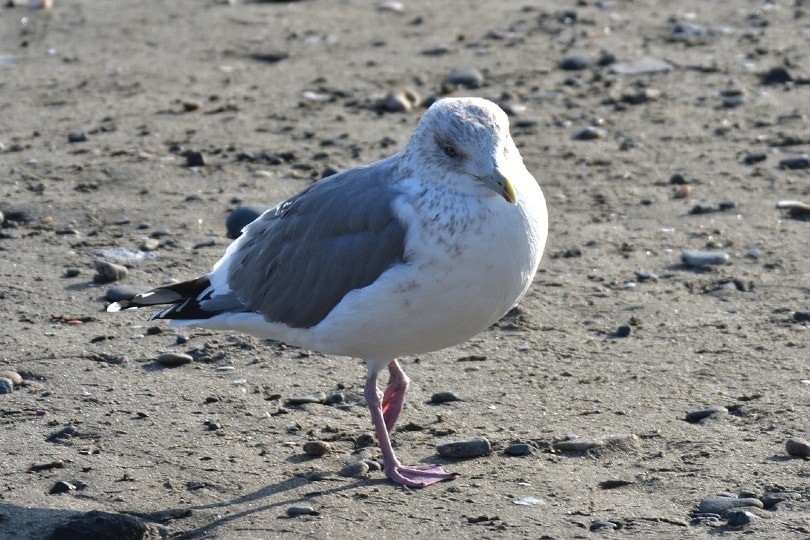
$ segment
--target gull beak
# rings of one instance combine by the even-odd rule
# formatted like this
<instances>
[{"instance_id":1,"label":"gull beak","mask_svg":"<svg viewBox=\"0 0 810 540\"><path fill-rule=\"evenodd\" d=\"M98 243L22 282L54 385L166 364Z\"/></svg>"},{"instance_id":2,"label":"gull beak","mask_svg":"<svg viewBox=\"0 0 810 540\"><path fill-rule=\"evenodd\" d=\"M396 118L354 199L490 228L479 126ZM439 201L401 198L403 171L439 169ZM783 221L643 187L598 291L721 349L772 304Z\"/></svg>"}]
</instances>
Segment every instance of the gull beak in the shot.
<instances>
[{"instance_id":1,"label":"gull beak","mask_svg":"<svg viewBox=\"0 0 810 540\"><path fill-rule=\"evenodd\" d=\"M496 167L491 175L479 178L485 185L504 198L508 202L514 205L517 201L517 196L513 185L505 175Z\"/></svg>"}]
</instances>

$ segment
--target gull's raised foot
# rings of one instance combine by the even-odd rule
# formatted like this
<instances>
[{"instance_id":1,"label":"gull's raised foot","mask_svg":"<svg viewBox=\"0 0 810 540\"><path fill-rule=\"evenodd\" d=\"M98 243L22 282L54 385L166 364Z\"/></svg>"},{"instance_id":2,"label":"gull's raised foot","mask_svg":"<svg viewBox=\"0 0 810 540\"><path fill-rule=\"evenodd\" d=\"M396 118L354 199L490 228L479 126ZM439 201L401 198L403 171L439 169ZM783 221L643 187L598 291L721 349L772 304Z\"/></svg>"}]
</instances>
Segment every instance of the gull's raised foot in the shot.
<instances>
[{"instance_id":1,"label":"gull's raised foot","mask_svg":"<svg viewBox=\"0 0 810 540\"><path fill-rule=\"evenodd\" d=\"M418 466L407 466L399 464L390 469L386 469L386 474L393 482L409 487L420 488L444 481L452 480L459 476L457 473L449 473L445 471L439 466L434 465Z\"/></svg>"}]
</instances>

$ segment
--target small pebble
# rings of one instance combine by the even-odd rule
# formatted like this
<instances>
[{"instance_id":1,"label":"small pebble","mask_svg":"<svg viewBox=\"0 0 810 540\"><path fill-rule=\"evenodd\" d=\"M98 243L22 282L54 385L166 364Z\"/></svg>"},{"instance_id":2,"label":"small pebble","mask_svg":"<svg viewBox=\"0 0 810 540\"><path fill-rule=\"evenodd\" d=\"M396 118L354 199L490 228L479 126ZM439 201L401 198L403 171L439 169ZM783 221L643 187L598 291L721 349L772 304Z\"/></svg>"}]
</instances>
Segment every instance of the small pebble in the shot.
<instances>
[{"instance_id":1,"label":"small pebble","mask_svg":"<svg viewBox=\"0 0 810 540\"><path fill-rule=\"evenodd\" d=\"M728 413L728 409L724 407L720 406L714 406L707 408L686 413L685 420L691 423L696 423L706 418L716 415L724 414Z\"/></svg>"},{"instance_id":2,"label":"small pebble","mask_svg":"<svg viewBox=\"0 0 810 540\"><path fill-rule=\"evenodd\" d=\"M576 437L554 442L553 446L556 451L567 452L582 453L587 452L596 447L603 446L603 443L590 439L580 438Z\"/></svg>"},{"instance_id":3,"label":"small pebble","mask_svg":"<svg viewBox=\"0 0 810 540\"><path fill-rule=\"evenodd\" d=\"M779 165L779 169L805 169L810 168L810 158L806 155L801 155L803 156L798 156L787 158L780 160Z\"/></svg>"},{"instance_id":4,"label":"small pebble","mask_svg":"<svg viewBox=\"0 0 810 540\"><path fill-rule=\"evenodd\" d=\"M322 441L307 441L303 446L304 453L310 456L317 457L323 456L331 451L331 446L329 443Z\"/></svg>"},{"instance_id":5,"label":"small pebble","mask_svg":"<svg viewBox=\"0 0 810 540\"><path fill-rule=\"evenodd\" d=\"M145 251L153 251L157 250L160 246L160 240L153 238L147 238L141 243L140 248Z\"/></svg>"},{"instance_id":6,"label":"small pebble","mask_svg":"<svg viewBox=\"0 0 810 540\"><path fill-rule=\"evenodd\" d=\"M722 211L724 211L734 209L737 207L737 203L733 201L729 200L723 200L718 203L718 209Z\"/></svg>"},{"instance_id":7,"label":"small pebble","mask_svg":"<svg viewBox=\"0 0 810 540\"><path fill-rule=\"evenodd\" d=\"M649 271L643 270L635 270L634 273L639 282L658 281L658 276L654 273Z\"/></svg>"},{"instance_id":8,"label":"small pebble","mask_svg":"<svg viewBox=\"0 0 810 540\"><path fill-rule=\"evenodd\" d=\"M531 455L536 451L535 447L529 444L525 443L514 443L506 447L504 451L507 455L514 456L520 456Z\"/></svg>"},{"instance_id":9,"label":"small pebble","mask_svg":"<svg viewBox=\"0 0 810 540\"><path fill-rule=\"evenodd\" d=\"M584 55L575 55L563 59L559 64L560 69L568 71L573 71L584 70L592 65L592 60L588 57Z\"/></svg>"},{"instance_id":10,"label":"small pebble","mask_svg":"<svg viewBox=\"0 0 810 540\"><path fill-rule=\"evenodd\" d=\"M73 278L79 276L81 273L81 269L73 267L69 268L66 268L65 271L64 276L68 278Z\"/></svg>"},{"instance_id":11,"label":"small pebble","mask_svg":"<svg viewBox=\"0 0 810 540\"><path fill-rule=\"evenodd\" d=\"M60 481L55 482L54 486L50 489L49 494L60 494L74 491L77 489L76 486L66 481Z\"/></svg>"},{"instance_id":12,"label":"small pebble","mask_svg":"<svg viewBox=\"0 0 810 540\"><path fill-rule=\"evenodd\" d=\"M409 112L420 103L420 98L415 92L409 91L399 91L397 92L389 92L380 100L375 105L374 109L384 112Z\"/></svg>"},{"instance_id":13,"label":"small pebble","mask_svg":"<svg viewBox=\"0 0 810 540\"><path fill-rule=\"evenodd\" d=\"M597 520L590 525L589 530L592 532L603 530L605 529L614 530L619 528L619 525L615 522L603 520Z\"/></svg>"},{"instance_id":14,"label":"small pebble","mask_svg":"<svg viewBox=\"0 0 810 540\"><path fill-rule=\"evenodd\" d=\"M68 135L68 143L74 143L85 142L88 140L87 136L85 132L75 132Z\"/></svg>"},{"instance_id":15,"label":"small pebble","mask_svg":"<svg viewBox=\"0 0 810 540\"><path fill-rule=\"evenodd\" d=\"M22 376L18 373L14 371L8 370L0 371L0 378L9 379L15 387L19 387L23 384L23 380Z\"/></svg>"},{"instance_id":16,"label":"small pebble","mask_svg":"<svg viewBox=\"0 0 810 540\"><path fill-rule=\"evenodd\" d=\"M201 167L205 165L205 161L202 152L189 150L185 152L186 164L187 167Z\"/></svg>"},{"instance_id":17,"label":"small pebble","mask_svg":"<svg viewBox=\"0 0 810 540\"><path fill-rule=\"evenodd\" d=\"M481 87L484 82L484 75L478 70L474 68L455 69L445 78L445 82L451 85L471 89L476 89Z\"/></svg>"},{"instance_id":18,"label":"small pebble","mask_svg":"<svg viewBox=\"0 0 810 540\"><path fill-rule=\"evenodd\" d=\"M793 317L794 321L799 322L810 322L810 311L798 311L794 312Z\"/></svg>"},{"instance_id":19,"label":"small pebble","mask_svg":"<svg viewBox=\"0 0 810 540\"><path fill-rule=\"evenodd\" d=\"M751 512L743 510L731 510L726 513L727 524L732 527L742 527L752 523L760 518Z\"/></svg>"},{"instance_id":20,"label":"small pebble","mask_svg":"<svg viewBox=\"0 0 810 540\"><path fill-rule=\"evenodd\" d=\"M105 299L111 302L115 302L123 300L130 300L139 294L145 292L150 289L150 287L134 285L122 284L108 288L105 294Z\"/></svg>"},{"instance_id":21,"label":"small pebble","mask_svg":"<svg viewBox=\"0 0 810 540\"><path fill-rule=\"evenodd\" d=\"M100 259L95 261L94 262L94 266L99 278L104 281L109 282L118 281L125 278L128 273L128 269L124 266L112 263Z\"/></svg>"},{"instance_id":22,"label":"small pebble","mask_svg":"<svg viewBox=\"0 0 810 540\"><path fill-rule=\"evenodd\" d=\"M790 455L807 458L810 457L810 442L801 438L791 438L786 441L786 450Z\"/></svg>"},{"instance_id":23,"label":"small pebble","mask_svg":"<svg viewBox=\"0 0 810 540\"><path fill-rule=\"evenodd\" d=\"M364 461L352 461L344 466L339 472L339 476L356 478L363 477L367 476L369 472L369 465Z\"/></svg>"},{"instance_id":24,"label":"small pebble","mask_svg":"<svg viewBox=\"0 0 810 540\"><path fill-rule=\"evenodd\" d=\"M193 362L193 357L185 353L166 352L159 354L156 360L157 363L166 367L178 367Z\"/></svg>"},{"instance_id":25,"label":"small pebble","mask_svg":"<svg viewBox=\"0 0 810 540\"><path fill-rule=\"evenodd\" d=\"M729 256L726 252L714 251L683 250L681 253L681 260L685 265L690 266L697 267L724 264L729 260Z\"/></svg>"},{"instance_id":26,"label":"small pebble","mask_svg":"<svg viewBox=\"0 0 810 540\"><path fill-rule=\"evenodd\" d=\"M286 512L288 516L293 517L304 515L309 515L316 516L319 514L313 507L309 506L292 506L287 508Z\"/></svg>"},{"instance_id":27,"label":"small pebble","mask_svg":"<svg viewBox=\"0 0 810 540\"><path fill-rule=\"evenodd\" d=\"M577 140L589 140L604 139L607 135L606 130L593 126L586 126L575 133L572 137L572 139Z\"/></svg>"},{"instance_id":28,"label":"small pebble","mask_svg":"<svg viewBox=\"0 0 810 540\"><path fill-rule=\"evenodd\" d=\"M433 393L429 401L434 404L438 404L457 401L461 401L457 395L452 392L448 391Z\"/></svg>"},{"instance_id":29,"label":"small pebble","mask_svg":"<svg viewBox=\"0 0 810 540\"><path fill-rule=\"evenodd\" d=\"M13 392L14 388L14 384L12 380L8 378L4 377L0 377L0 395L5 394L9 394Z\"/></svg>"},{"instance_id":30,"label":"small pebble","mask_svg":"<svg viewBox=\"0 0 810 540\"><path fill-rule=\"evenodd\" d=\"M235 239L240 236L243 228L261 215L267 208L258 206L240 206L231 212L226 219L226 224L227 237L230 239Z\"/></svg>"},{"instance_id":31,"label":"small pebble","mask_svg":"<svg viewBox=\"0 0 810 540\"><path fill-rule=\"evenodd\" d=\"M764 85L768 85L783 84L794 80L786 68L779 66L771 69L761 76L760 83Z\"/></svg>"},{"instance_id":32,"label":"small pebble","mask_svg":"<svg viewBox=\"0 0 810 540\"><path fill-rule=\"evenodd\" d=\"M623 325L618 327L613 336L619 338L625 338L630 336L631 332L631 327L627 325Z\"/></svg>"},{"instance_id":33,"label":"small pebble","mask_svg":"<svg viewBox=\"0 0 810 540\"><path fill-rule=\"evenodd\" d=\"M382 471L382 465L377 461L371 459L367 459L362 461L368 466L370 472L371 471Z\"/></svg>"},{"instance_id":34,"label":"small pebble","mask_svg":"<svg viewBox=\"0 0 810 540\"><path fill-rule=\"evenodd\" d=\"M731 509L743 507L752 507L763 508L763 504L758 498L740 498L724 495L718 495L705 498L699 504L698 509L700 513L715 514L723 516Z\"/></svg>"},{"instance_id":35,"label":"small pebble","mask_svg":"<svg viewBox=\"0 0 810 540\"><path fill-rule=\"evenodd\" d=\"M436 448L440 456L452 458L468 458L484 456L490 454L492 450L490 442L484 437L476 436L466 440L451 442L439 445Z\"/></svg>"},{"instance_id":36,"label":"small pebble","mask_svg":"<svg viewBox=\"0 0 810 540\"><path fill-rule=\"evenodd\" d=\"M714 206L708 203L700 202L696 202L690 210L689 213L694 215L698 214L702 214L714 212L715 210Z\"/></svg>"},{"instance_id":37,"label":"small pebble","mask_svg":"<svg viewBox=\"0 0 810 540\"><path fill-rule=\"evenodd\" d=\"M743 162L746 165L753 165L757 163L761 162L767 159L767 154L763 152L759 152L753 153L748 154L744 157Z\"/></svg>"}]
</instances>

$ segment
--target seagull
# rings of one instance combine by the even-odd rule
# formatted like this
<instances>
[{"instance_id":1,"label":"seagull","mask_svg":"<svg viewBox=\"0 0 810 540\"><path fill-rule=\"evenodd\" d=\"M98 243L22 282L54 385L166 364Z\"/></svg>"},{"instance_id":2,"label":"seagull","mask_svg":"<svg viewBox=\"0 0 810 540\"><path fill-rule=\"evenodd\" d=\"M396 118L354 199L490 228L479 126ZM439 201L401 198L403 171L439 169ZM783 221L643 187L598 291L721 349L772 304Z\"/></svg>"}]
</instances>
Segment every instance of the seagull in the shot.
<instances>
[{"instance_id":1,"label":"seagull","mask_svg":"<svg viewBox=\"0 0 810 540\"><path fill-rule=\"evenodd\" d=\"M162 286L109 305L106 311L168 305L149 319L170 319L170 326L196 326L210 329L240 331L327 354L365 359L367 370L364 394L382 455L384 472L393 482L410 487L422 487L457 477L436 465L406 466L396 457L390 438L405 402L409 381L396 358L438 350L462 343L494 324L526 294L536 273L547 238L548 222L545 198L535 178L527 170L509 131L509 120L499 105L481 98L443 98L428 108L404 148L390 157L327 177L265 212L246 227L208 274L192 280ZM378 376L387 368L389 379L383 393L377 386Z\"/></svg>"}]
</instances>

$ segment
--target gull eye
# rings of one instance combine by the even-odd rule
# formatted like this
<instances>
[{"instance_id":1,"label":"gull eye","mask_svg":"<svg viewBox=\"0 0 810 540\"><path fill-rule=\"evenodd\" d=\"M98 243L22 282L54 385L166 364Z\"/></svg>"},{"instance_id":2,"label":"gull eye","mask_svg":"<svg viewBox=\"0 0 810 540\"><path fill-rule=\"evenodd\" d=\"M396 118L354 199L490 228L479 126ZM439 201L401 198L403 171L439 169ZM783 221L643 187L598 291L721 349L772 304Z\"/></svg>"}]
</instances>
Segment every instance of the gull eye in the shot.
<instances>
[{"instance_id":1,"label":"gull eye","mask_svg":"<svg viewBox=\"0 0 810 540\"><path fill-rule=\"evenodd\" d=\"M452 145L450 144L445 144L442 149L445 154L449 157L456 157L458 156L458 152L456 148Z\"/></svg>"}]
</instances>

